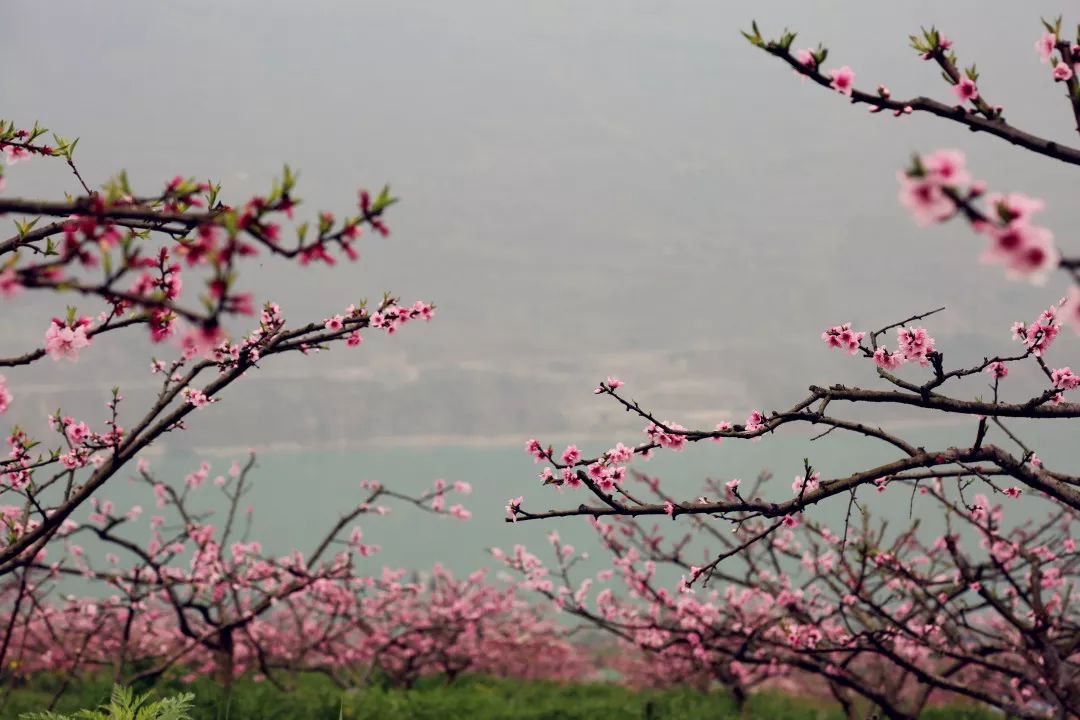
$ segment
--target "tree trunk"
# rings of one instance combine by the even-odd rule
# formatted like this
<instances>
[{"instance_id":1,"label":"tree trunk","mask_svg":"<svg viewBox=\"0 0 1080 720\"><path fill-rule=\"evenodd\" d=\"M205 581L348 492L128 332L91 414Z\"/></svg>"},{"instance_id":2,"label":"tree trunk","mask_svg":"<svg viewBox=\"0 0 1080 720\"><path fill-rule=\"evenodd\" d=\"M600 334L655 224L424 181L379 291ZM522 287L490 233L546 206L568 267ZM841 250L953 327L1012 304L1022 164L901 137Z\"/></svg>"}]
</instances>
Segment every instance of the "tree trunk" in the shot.
<instances>
[{"instance_id":1,"label":"tree trunk","mask_svg":"<svg viewBox=\"0 0 1080 720\"><path fill-rule=\"evenodd\" d=\"M231 690L234 678L235 662L234 654L235 648L231 629L219 633L217 646L214 650L215 660L215 670L216 680L227 692Z\"/></svg>"}]
</instances>

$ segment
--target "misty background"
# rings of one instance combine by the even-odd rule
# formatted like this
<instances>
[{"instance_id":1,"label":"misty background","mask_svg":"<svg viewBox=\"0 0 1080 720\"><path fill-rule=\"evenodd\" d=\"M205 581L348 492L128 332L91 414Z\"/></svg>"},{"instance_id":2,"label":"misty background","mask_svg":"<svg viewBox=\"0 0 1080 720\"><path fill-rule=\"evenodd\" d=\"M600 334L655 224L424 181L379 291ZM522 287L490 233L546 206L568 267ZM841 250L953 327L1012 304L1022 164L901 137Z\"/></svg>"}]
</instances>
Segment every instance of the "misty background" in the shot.
<instances>
[{"instance_id":1,"label":"misty background","mask_svg":"<svg viewBox=\"0 0 1080 720\"><path fill-rule=\"evenodd\" d=\"M914 153L953 147L966 151L973 174L994 189L1045 198L1044 221L1066 249L1079 216L1067 167L928 116L876 115L800 78L738 35L756 17L767 37L797 29L795 48L827 44L827 69L850 64L862 89L886 84L895 97L952 98L935 68L910 50L906 36L934 23L953 41L962 64L979 63L981 93L1021 129L1075 143L1069 106L1032 49L1042 25L1061 5L1048 2L675 2L616 0L252 1L160 3L7 0L0 57L0 117L82 138L75 159L92 185L125 168L136 188L153 192L175 174L221 181L229 202L266 192L284 162L300 170L301 217L325 208L342 216L355 206L356 188L389 185L403 201L389 212L390 237L364 236L360 263L302 270L273 258L250 263L239 286L280 304L292 322L323 318L385 290L438 305L432 324L410 324L392 339L369 331L361 348L272 361L191 418L188 431L164 438L151 460L164 479L179 481L206 457L221 471L252 447L261 455L256 510L268 546L303 545L359 494L356 481L365 477L415 491L438 477L473 482L472 524L424 524L441 541L433 543L397 513L370 533L392 563L446 561L463 569L483 563L482 546L534 542L551 528L503 525L505 498L521 495L536 510L579 501L540 490L524 441L577 442L589 454L641 440L641 423L591 392L599 380L614 374L655 414L694 428L741 420L753 409L785 410L812 384L875 382L872 367L825 348L818 335L837 322L868 330L941 305L948 310L925 323L952 365L1008 350L1010 322L1031 319L1066 291L1064 275L1041 287L1006 281L1000 268L978 264L981 243L962 222L921 230L898 203L896 173ZM94 344L80 361L4 370L16 400L5 420L37 430L55 408L99 423L110 386L120 385L133 408L154 387L146 332L131 332ZM762 466L774 470L781 495L809 452L806 434L785 429L785 438L695 448L642 469L668 472L674 488L693 496L703 476L750 478ZM27 294L0 307L3 356L40 345L49 318L75 299ZM36 160L7 168L7 195L57 198L78 188L62 163ZM889 453L832 436L813 447L813 460L829 478ZM867 419L903 421L915 437L937 444L964 441L975 425L942 426L878 409ZM1043 438L1045 459L1075 460L1074 438L1058 427ZM101 494L122 501L130 491L118 477ZM1078 346L1070 336L1055 349L1063 357Z\"/></svg>"}]
</instances>

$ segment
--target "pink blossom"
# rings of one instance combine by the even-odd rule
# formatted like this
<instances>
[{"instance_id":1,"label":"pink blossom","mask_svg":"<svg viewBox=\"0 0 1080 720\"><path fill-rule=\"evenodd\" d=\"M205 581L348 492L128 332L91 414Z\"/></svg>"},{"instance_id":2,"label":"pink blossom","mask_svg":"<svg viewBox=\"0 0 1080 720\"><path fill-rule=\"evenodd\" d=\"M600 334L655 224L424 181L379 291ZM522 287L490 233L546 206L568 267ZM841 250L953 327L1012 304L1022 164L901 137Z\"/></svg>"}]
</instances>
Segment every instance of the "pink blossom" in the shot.
<instances>
[{"instance_id":1,"label":"pink blossom","mask_svg":"<svg viewBox=\"0 0 1080 720\"><path fill-rule=\"evenodd\" d=\"M759 411L755 410L749 415L744 424L746 432L755 432L760 430L764 427L765 421L764 415Z\"/></svg>"},{"instance_id":2,"label":"pink blossom","mask_svg":"<svg viewBox=\"0 0 1080 720\"><path fill-rule=\"evenodd\" d=\"M831 78L830 87L842 94L851 97L854 87L855 74L850 67L845 65L837 69L834 69L829 72L829 77Z\"/></svg>"},{"instance_id":3,"label":"pink blossom","mask_svg":"<svg viewBox=\"0 0 1080 720\"><path fill-rule=\"evenodd\" d=\"M921 162L930 179L938 181L943 185L955 187L969 185L972 179L970 173L966 168L965 156L961 151L953 149L942 149L921 158Z\"/></svg>"},{"instance_id":4,"label":"pink blossom","mask_svg":"<svg viewBox=\"0 0 1080 720\"><path fill-rule=\"evenodd\" d=\"M1054 387L1063 390L1071 390L1080 386L1080 376L1073 374L1069 367L1051 370L1051 381Z\"/></svg>"},{"instance_id":5,"label":"pink blossom","mask_svg":"<svg viewBox=\"0 0 1080 720\"><path fill-rule=\"evenodd\" d=\"M83 318L70 325L58 319L54 318L46 332L45 339L45 350L55 362L65 358L74 362L78 361L79 351L91 345L91 340L87 335L87 328L90 322L88 318Z\"/></svg>"},{"instance_id":6,"label":"pink blossom","mask_svg":"<svg viewBox=\"0 0 1080 720\"><path fill-rule=\"evenodd\" d=\"M1044 210L1046 204L1041 199L1033 198L1021 193L1010 193L1006 194L994 193L986 196L986 203L1006 222L1029 219L1035 214Z\"/></svg>"},{"instance_id":7,"label":"pink blossom","mask_svg":"<svg viewBox=\"0 0 1080 720\"><path fill-rule=\"evenodd\" d=\"M581 455L576 445L569 445L564 451L561 457L563 463L567 465L572 465L580 459Z\"/></svg>"},{"instance_id":8,"label":"pink blossom","mask_svg":"<svg viewBox=\"0 0 1080 720\"><path fill-rule=\"evenodd\" d=\"M974 499L974 502L970 513L973 520L978 521L982 520L988 517L990 509L990 502L987 496L983 494L977 494Z\"/></svg>"},{"instance_id":9,"label":"pink blossom","mask_svg":"<svg viewBox=\"0 0 1080 720\"><path fill-rule=\"evenodd\" d=\"M349 347L354 347L359 346L362 342L362 337L358 331L354 331L346 337L346 345Z\"/></svg>"},{"instance_id":10,"label":"pink blossom","mask_svg":"<svg viewBox=\"0 0 1080 720\"><path fill-rule=\"evenodd\" d=\"M181 392L182 397L190 404L196 408L204 406L214 401L209 398L200 390L196 388L186 387Z\"/></svg>"},{"instance_id":11,"label":"pink blossom","mask_svg":"<svg viewBox=\"0 0 1080 720\"><path fill-rule=\"evenodd\" d=\"M1057 41L1057 37L1055 33L1047 32L1036 41L1035 45L1035 49L1043 64L1049 64L1051 58L1054 52Z\"/></svg>"},{"instance_id":12,"label":"pink blossom","mask_svg":"<svg viewBox=\"0 0 1080 720\"><path fill-rule=\"evenodd\" d=\"M1041 284L1051 270L1056 269L1060 257L1054 245L1053 235L1048 229L1030 224L1023 220L1015 220L1004 226L994 226L988 229L987 234L992 242L980 258L985 262L1005 265L1009 277L1014 279L1026 277L1036 284Z\"/></svg>"},{"instance_id":13,"label":"pink blossom","mask_svg":"<svg viewBox=\"0 0 1080 720\"><path fill-rule=\"evenodd\" d=\"M650 423L644 430L651 440L664 448L677 452L682 451L685 447L688 441L684 432L686 428L679 424L668 421L664 421L667 431L663 430L660 426L654 423ZM643 458L647 456L642 454Z\"/></svg>"},{"instance_id":14,"label":"pink blossom","mask_svg":"<svg viewBox=\"0 0 1080 720\"><path fill-rule=\"evenodd\" d=\"M733 479L725 483L726 494L728 499L734 499L737 495L738 488L741 483L741 479Z\"/></svg>"},{"instance_id":15,"label":"pink blossom","mask_svg":"<svg viewBox=\"0 0 1080 720\"><path fill-rule=\"evenodd\" d=\"M1080 285L1074 285L1069 289L1066 301L1063 305L1063 318L1064 322L1071 326L1076 333L1080 335Z\"/></svg>"},{"instance_id":16,"label":"pink blossom","mask_svg":"<svg viewBox=\"0 0 1080 720\"><path fill-rule=\"evenodd\" d=\"M520 497L510 499L506 507L507 518L516 523L517 518L517 514L523 501L523 496L518 496Z\"/></svg>"},{"instance_id":17,"label":"pink blossom","mask_svg":"<svg viewBox=\"0 0 1080 720\"><path fill-rule=\"evenodd\" d=\"M223 331L220 327L210 328L200 326L189 331L181 339L181 345L183 349L183 357L188 360L198 356L210 356L221 341L223 336Z\"/></svg>"},{"instance_id":18,"label":"pink blossom","mask_svg":"<svg viewBox=\"0 0 1080 720\"><path fill-rule=\"evenodd\" d=\"M921 226L925 226L940 222L953 215L956 208L955 204L945 193L940 185L932 179L919 177L912 177L902 172L897 174L900 182L899 200L901 204L911 212L917 224Z\"/></svg>"},{"instance_id":19,"label":"pink blossom","mask_svg":"<svg viewBox=\"0 0 1080 720\"><path fill-rule=\"evenodd\" d=\"M533 456L534 460L534 463L540 462L546 459L546 455L539 441L535 439L529 439L526 444L525 448L526 452Z\"/></svg>"},{"instance_id":20,"label":"pink blossom","mask_svg":"<svg viewBox=\"0 0 1080 720\"><path fill-rule=\"evenodd\" d=\"M1022 323L1014 323L1012 330L1014 339L1021 340L1030 351L1037 357L1041 357L1054 341L1061 330L1062 326L1056 322L1057 309L1052 307L1042 313L1036 321L1026 326Z\"/></svg>"},{"instance_id":21,"label":"pink blossom","mask_svg":"<svg viewBox=\"0 0 1080 720\"><path fill-rule=\"evenodd\" d=\"M924 328L899 328L897 332L897 338L899 346L899 350L907 361L917 361L923 366L928 364L927 355L935 351L934 340Z\"/></svg>"},{"instance_id":22,"label":"pink blossom","mask_svg":"<svg viewBox=\"0 0 1080 720\"><path fill-rule=\"evenodd\" d=\"M7 299L11 299L18 295L22 291L23 287L14 269L9 267L0 272L0 297Z\"/></svg>"},{"instance_id":23,"label":"pink blossom","mask_svg":"<svg viewBox=\"0 0 1080 720\"><path fill-rule=\"evenodd\" d=\"M785 528L792 529L796 527L800 524L800 518L796 515L786 515L782 520L782 524Z\"/></svg>"},{"instance_id":24,"label":"pink blossom","mask_svg":"<svg viewBox=\"0 0 1080 720\"><path fill-rule=\"evenodd\" d=\"M631 460L633 455L633 451L620 442L613 448L609 450L606 454L610 462L615 463L625 463Z\"/></svg>"},{"instance_id":25,"label":"pink blossom","mask_svg":"<svg viewBox=\"0 0 1080 720\"><path fill-rule=\"evenodd\" d=\"M623 381L613 376L609 376L606 380L606 384L610 389L614 390L624 385Z\"/></svg>"},{"instance_id":26,"label":"pink blossom","mask_svg":"<svg viewBox=\"0 0 1080 720\"><path fill-rule=\"evenodd\" d=\"M65 433L69 441L74 445L81 445L90 437L90 430L84 421L79 423L71 422L66 425L65 429Z\"/></svg>"},{"instance_id":27,"label":"pink blossom","mask_svg":"<svg viewBox=\"0 0 1080 720\"><path fill-rule=\"evenodd\" d=\"M670 500L665 500L663 505L665 514L674 519L675 511L675 507L674 503Z\"/></svg>"},{"instance_id":28,"label":"pink blossom","mask_svg":"<svg viewBox=\"0 0 1080 720\"><path fill-rule=\"evenodd\" d=\"M0 375L0 415L6 412L12 400L12 396L7 387L5 379L3 375Z\"/></svg>"},{"instance_id":29,"label":"pink blossom","mask_svg":"<svg viewBox=\"0 0 1080 720\"><path fill-rule=\"evenodd\" d=\"M820 473L813 473L808 480L801 476L796 476L792 485L793 492L798 495L804 492L804 488L807 493L812 492L820 487Z\"/></svg>"},{"instance_id":30,"label":"pink blossom","mask_svg":"<svg viewBox=\"0 0 1080 720\"><path fill-rule=\"evenodd\" d=\"M970 78L962 77L959 82L954 85L952 89L953 94L962 102L973 101L978 99L979 95L976 85Z\"/></svg>"},{"instance_id":31,"label":"pink blossom","mask_svg":"<svg viewBox=\"0 0 1080 720\"><path fill-rule=\"evenodd\" d=\"M343 327L343 316L339 314L333 316L325 321L324 325L325 329L336 332L341 330Z\"/></svg>"},{"instance_id":32,"label":"pink blossom","mask_svg":"<svg viewBox=\"0 0 1080 720\"><path fill-rule=\"evenodd\" d=\"M844 324L832 327L822 333L821 338L829 348L837 348L845 351L850 355L854 355L858 353L859 349L859 344L865 335L865 332L860 332L852 331L850 322Z\"/></svg>"},{"instance_id":33,"label":"pink blossom","mask_svg":"<svg viewBox=\"0 0 1080 720\"><path fill-rule=\"evenodd\" d=\"M602 492L610 494L615 490L616 484L614 477L605 471L597 477L593 479L597 486Z\"/></svg>"},{"instance_id":34,"label":"pink blossom","mask_svg":"<svg viewBox=\"0 0 1080 720\"><path fill-rule=\"evenodd\" d=\"M6 158L7 165L14 165L21 160L31 157L30 151L22 147L12 146L8 145L8 146L3 147L3 154Z\"/></svg>"},{"instance_id":35,"label":"pink blossom","mask_svg":"<svg viewBox=\"0 0 1080 720\"><path fill-rule=\"evenodd\" d=\"M988 366L986 370L993 378L998 379L1005 378L1008 374L1008 369L1004 362L996 361Z\"/></svg>"},{"instance_id":36,"label":"pink blossom","mask_svg":"<svg viewBox=\"0 0 1080 720\"><path fill-rule=\"evenodd\" d=\"M900 352L895 352L890 354L884 346L876 348L873 357L875 363L879 368L889 371L899 368L905 361L904 355Z\"/></svg>"},{"instance_id":37,"label":"pink blossom","mask_svg":"<svg viewBox=\"0 0 1080 720\"><path fill-rule=\"evenodd\" d=\"M1073 71L1069 65L1059 61L1054 67L1052 71L1052 75L1056 82L1067 81L1073 77Z\"/></svg>"},{"instance_id":38,"label":"pink blossom","mask_svg":"<svg viewBox=\"0 0 1080 720\"><path fill-rule=\"evenodd\" d=\"M164 485L159 483L153 486L153 497L157 502L159 507L164 507L166 499L169 497Z\"/></svg>"},{"instance_id":39,"label":"pink blossom","mask_svg":"<svg viewBox=\"0 0 1080 720\"><path fill-rule=\"evenodd\" d=\"M809 70L813 70L816 66L816 62L814 58L813 51L809 49L801 49L795 52L796 60L804 67Z\"/></svg>"},{"instance_id":40,"label":"pink blossom","mask_svg":"<svg viewBox=\"0 0 1080 720\"><path fill-rule=\"evenodd\" d=\"M185 478L185 482L187 486L193 489L197 489L202 486L209 474L210 468L211 470L209 463L203 462L198 471L188 474Z\"/></svg>"},{"instance_id":41,"label":"pink blossom","mask_svg":"<svg viewBox=\"0 0 1080 720\"><path fill-rule=\"evenodd\" d=\"M733 427L731 423L726 421L715 424L715 431L719 433L723 433L730 432ZM722 442L725 439L721 436L717 436L713 438L712 437L712 441L718 443Z\"/></svg>"},{"instance_id":42,"label":"pink blossom","mask_svg":"<svg viewBox=\"0 0 1080 720\"><path fill-rule=\"evenodd\" d=\"M1038 240L1037 236L1048 231L1018 219L1009 222L1002 226L995 225L988 228L986 232L992 242L982 257L984 262L995 263L1008 262L1027 245Z\"/></svg>"},{"instance_id":43,"label":"pink blossom","mask_svg":"<svg viewBox=\"0 0 1080 720\"><path fill-rule=\"evenodd\" d=\"M1005 495L1013 499L1017 499L1021 496L1022 492L1020 488L1013 486L1014 487L1007 488L1003 491Z\"/></svg>"}]
</instances>

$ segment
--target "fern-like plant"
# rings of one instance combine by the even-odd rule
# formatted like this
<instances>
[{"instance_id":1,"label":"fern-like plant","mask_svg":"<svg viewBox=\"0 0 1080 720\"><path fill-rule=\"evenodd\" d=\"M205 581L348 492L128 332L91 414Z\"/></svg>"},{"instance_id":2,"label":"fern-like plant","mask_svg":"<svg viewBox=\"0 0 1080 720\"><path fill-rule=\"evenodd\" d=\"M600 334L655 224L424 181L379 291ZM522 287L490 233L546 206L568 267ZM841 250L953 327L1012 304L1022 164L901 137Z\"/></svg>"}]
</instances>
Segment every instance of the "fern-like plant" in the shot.
<instances>
[{"instance_id":1,"label":"fern-like plant","mask_svg":"<svg viewBox=\"0 0 1080 720\"><path fill-rule=\"evenodd\" d=\"M20 720L189 720L194 695L187 693L151 702L149 693L136 696L131 689L116 685L112 690L110 702L96 710L82 710L72 715L62 715L49 712L23 714Z\"/></svg>"}]
</instances>

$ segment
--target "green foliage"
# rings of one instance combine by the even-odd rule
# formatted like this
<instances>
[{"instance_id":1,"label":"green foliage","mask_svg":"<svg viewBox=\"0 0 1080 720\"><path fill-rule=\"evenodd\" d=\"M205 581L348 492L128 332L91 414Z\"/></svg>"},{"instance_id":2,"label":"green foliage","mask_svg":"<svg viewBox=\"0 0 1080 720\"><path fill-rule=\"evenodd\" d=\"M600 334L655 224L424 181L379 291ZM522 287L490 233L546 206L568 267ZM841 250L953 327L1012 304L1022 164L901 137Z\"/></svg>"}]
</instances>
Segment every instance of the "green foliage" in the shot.
<instances>
[{"instance_id":1,"label":"green foliage","mask_svg":"<svg viewBox=\"0 0 1080 720\"><path fill-rule=\"evenodd\" d=\"M745 38L752 44L757 47L765 47L765 42L761 34L758 26L756 20L752 22L752 32L740 31L744 38Z\"/></svg>"},{"instance_id":2,"label":"green foliage","mask_svg":"<svg viewBox=\"0 0 1080 720\"><path fill-rule=\"evenodd\" d=\"M752 21L752 32L740 31L741 35L755 46L771 50L781 50L788 53L798 33L789 31L785 28L779 40L765 40L762 35L756 21ZM819 46L818 52L815 57L820 54L821 58L818 62L824 59L824 49Z\"/></svg>"},{"instance_id":3,"label":"green foliage","mask_svg":"<svg viewBox=\"0 0 1080 720\"><path fill-rule=\"evenodd\" d=\"M22 720L189 720L194 696L189 693L179 695L151 702L149 693L136 696L132 689L116 685L112 690L109 703L101 706L98 710L80 710L72 715L61 715L50 712L28 713L21 716Z\"/></svg>"},{"instance_id":4,"label":"green foliage","mask_svg":"<svg viewBox=\"0 0 1080 720\"><path fill-rule=\"evenodd\" d=\"M242 679L228 695L210 680L202 679L183 689L194 692L194 701L177 715L146 715L89 713L66 715L40 714L23 716L26 720L180 720L189 716L193 720L483 720L488 718L510 720L696 720L842 720L843 714L836 705L769 692L752 694L742 716L732 698L721 691L705 693L688 688L636 692L608 684L562 684L547 682L524 682L481 677L462 677L449 686L440 678L426 678L408 691L374 685L361 689L342 690L325 677L313 674L299 678L291 692L283 693L268 683ZM45 684L16 691L1 718L19 718L12 710L27 710L47 704L52 686ZM61 711L97 704L108 693L105 683L85 682L61 698ZM991 720L992 714L970 707L933 709L923 715L929 720ZM164 695L182 686L165 684L160 690ZM182 698L191 703L191 695Z\"/></svg>"}]
</instances>

